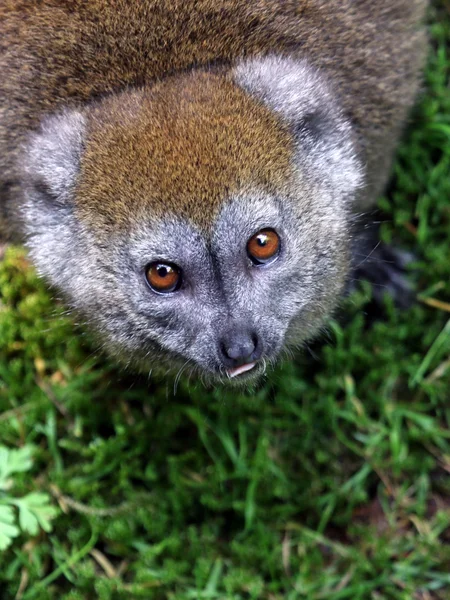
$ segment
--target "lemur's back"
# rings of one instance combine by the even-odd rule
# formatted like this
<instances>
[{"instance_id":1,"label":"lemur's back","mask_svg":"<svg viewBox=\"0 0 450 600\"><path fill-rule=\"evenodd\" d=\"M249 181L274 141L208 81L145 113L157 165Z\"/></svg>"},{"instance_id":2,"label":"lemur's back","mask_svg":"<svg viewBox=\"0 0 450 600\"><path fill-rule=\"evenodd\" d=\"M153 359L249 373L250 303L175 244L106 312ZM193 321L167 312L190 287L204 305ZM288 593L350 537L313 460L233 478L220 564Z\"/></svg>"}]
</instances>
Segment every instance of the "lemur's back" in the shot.
<instances>
[{"instance_id":1,"label":"lemur's back","mask_svg":"<svg viewBox=\"0 0 450 600\"><path fill-rule=\"evenodd\" d=\"M376 191L384 184L385 172L398 131L417 90L418 73L423 60L424 34L419 26L427 0L229 0L188 0L182 1L151 0L143 2L96 0L85 1L49 0L31 2L8 0L0 8L0 100L0 158L3 184L14 179L13 163L18 146L28 128L35 127L39 117L62 103L78 101L131 86L138 86L171 73L202 65L227 63L237 57L275 52L307 57L312 64L326 71L337 84L342 103L357 129L362 133L361 142L366 148L370 179L376 178Z\"/></svg>"}]
</instances>

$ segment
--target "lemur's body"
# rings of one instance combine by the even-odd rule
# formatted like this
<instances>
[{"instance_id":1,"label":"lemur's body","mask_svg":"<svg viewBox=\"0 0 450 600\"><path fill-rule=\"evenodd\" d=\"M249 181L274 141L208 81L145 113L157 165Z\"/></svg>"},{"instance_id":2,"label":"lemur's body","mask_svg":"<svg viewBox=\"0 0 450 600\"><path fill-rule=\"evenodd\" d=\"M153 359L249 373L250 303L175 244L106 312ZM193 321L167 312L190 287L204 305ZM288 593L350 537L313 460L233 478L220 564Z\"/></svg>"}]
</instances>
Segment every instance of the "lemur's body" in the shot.
<instances>
[{"instance_id":1,"label":"lemur's body","mask_svg":"<svg viewBox=\"0 0 450 600\"><path fill-rule=\"evenodd\" d=\"M349 214L371 208L386 182L393 150L417 91L425 47L422 23L426 0L179 0L118 1L4 0L0 6L0 201L3 233L14 239L26 237L37 267L81 309L108 340L112 350L141 362L146 354L160 361L187 360L212 375L251 358L273 358L287 341L295 343L312 334L335 303L348 272ZM295 277L287 271L286 305L276 302L280 314L264 334L264 317L269 321L275 308L264 295L284 293L267 269L257 269L245 283L241 276L248 266L230 254L230 278L245 288L237 290L226 279L226 260L218 246L218 234L240 247L253 232L250 223L280 230L287 221L293 228L280 234L282 253L272 271L296 264ZM137 280L144 264L163 260L183 270L183 290L149 300ZM212 264L203 275L204 289L188 277L189 260ZM243 337L232 333L244 323L253 333ZM198 323L190 323L188 312L199 307ZM174 248L180 236L192 252ZM217 330L222 350L213 350L218 343L211 332ZM223 344L240 356L232 360ZM193 354L188 348L200 344Z\"/></svg>"}]
</instances>

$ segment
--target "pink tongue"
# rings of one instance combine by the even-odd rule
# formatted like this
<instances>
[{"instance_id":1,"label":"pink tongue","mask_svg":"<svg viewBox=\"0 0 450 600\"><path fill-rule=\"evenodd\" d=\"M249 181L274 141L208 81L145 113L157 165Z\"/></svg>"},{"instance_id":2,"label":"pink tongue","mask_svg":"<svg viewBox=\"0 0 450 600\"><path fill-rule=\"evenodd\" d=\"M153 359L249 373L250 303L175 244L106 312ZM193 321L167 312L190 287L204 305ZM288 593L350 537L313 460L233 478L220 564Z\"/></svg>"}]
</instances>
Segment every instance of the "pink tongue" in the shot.
<instances>
[{"instance_id":1,"label":"pink tongue","mask_svg":"<svg viewBox=\"0 0 450 600\"><path fill-rule=\"evenodd\" d=\"M229 378L232 378L237 376L254 368L256 363L252 362L241 366L234 369L229 369L227 372Z\"/></svg>"}]
</instances>

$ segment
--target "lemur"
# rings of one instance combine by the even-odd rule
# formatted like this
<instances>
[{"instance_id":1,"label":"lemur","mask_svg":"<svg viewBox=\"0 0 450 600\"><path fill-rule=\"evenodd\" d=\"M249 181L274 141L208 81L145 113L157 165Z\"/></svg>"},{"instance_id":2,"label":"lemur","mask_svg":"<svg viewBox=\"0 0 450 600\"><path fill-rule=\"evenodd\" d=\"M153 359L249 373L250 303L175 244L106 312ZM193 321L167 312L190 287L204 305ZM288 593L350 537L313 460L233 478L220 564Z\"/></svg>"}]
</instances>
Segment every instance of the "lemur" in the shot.
<instances>
[{"instance_id":1,"label":"lemur","mask_svg":"<svg viewBox=\"0 0 450 600\"><path fill-rule=\"evenodd\" d=\"M177 369L184 365L214 383L225 380L241 384L255 381L285 350L313 337L322 327L342 296L351 271L355 216L371 210L386 184L394 151L419 87L426 48L424 22L425 0L35 0L2 0L0 7L0 227L3 236L25 244L38 271L63 293L68 304L80 312L112 354L139 369Z\"/></svg>"}]
</instances>

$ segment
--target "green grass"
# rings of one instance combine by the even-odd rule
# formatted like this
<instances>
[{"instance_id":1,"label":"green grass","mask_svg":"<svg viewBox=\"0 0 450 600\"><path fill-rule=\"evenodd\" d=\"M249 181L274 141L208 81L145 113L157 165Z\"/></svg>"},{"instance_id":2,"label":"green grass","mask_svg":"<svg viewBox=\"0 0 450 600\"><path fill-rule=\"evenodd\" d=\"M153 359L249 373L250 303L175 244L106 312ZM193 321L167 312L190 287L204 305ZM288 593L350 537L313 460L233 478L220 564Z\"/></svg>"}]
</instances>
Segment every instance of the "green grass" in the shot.
<instances>
[{"instance_id":1,"label":"green grass","mask_svg":"<svg viewBox=\"0 0 450 600\"><path fill-rule=\"evenodd\" d=\"M113 600L128 599L313 600L450 599L450 180L449 5L441 2L431 14L432 47L424 92L397 160L389 200L380 200L390 219L382 226L385 240L394 239L417 254L419 303L401 314L388 305L386 318L368 329L363 319L368 290L356 293L346 305L346 327L332 322L330 343L314 348L318 358L303 356L278 368L258 393L239 394L221 389L208 391L193 383L181 382L175 395L172 382L150 382L120 371L90 350L88 342L37 278L19 248L9 248L0 270L0 541L9 547L0 554L0 600Z\"/></svg>"}]
</instances>

